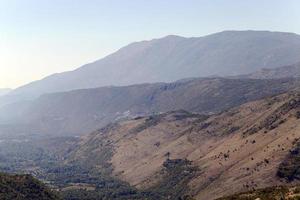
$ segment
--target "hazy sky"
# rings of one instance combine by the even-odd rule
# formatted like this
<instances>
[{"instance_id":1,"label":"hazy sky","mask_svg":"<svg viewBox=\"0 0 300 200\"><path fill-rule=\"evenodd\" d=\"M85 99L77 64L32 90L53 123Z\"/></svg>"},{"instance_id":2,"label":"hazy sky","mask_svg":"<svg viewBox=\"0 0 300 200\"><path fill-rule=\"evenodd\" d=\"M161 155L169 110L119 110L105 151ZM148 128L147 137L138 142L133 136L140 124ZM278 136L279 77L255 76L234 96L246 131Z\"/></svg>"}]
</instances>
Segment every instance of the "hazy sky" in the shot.
<instances>
[{"instance_id":1,"label":"hazy sky","mask_svg":"<svg viewBox=\"0 0 300 200\"><path fill-rule=\"evenodd\" d=\"M300 0L294 0L0 0L0 88L7 87L16 87L33 80L39 79L52 73L75 69L81 65L98 59L133 41L156 38L171 34L186 36L200 36L224 30L244 30L249 29L282 31L300 33Z\"/></svg>"}]
</instances>

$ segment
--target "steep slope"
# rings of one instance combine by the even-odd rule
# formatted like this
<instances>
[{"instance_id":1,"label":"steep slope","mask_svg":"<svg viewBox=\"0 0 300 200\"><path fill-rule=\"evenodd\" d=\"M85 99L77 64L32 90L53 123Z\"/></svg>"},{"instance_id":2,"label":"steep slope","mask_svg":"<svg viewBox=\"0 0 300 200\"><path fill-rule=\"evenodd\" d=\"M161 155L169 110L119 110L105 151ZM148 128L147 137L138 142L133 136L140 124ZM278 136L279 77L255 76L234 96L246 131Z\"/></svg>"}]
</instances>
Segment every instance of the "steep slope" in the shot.
<instances>
[{"instance_id":1,"label":"steep slope","mask_svg":"<svg viewBox=\"0 0 300 200\"><path fill-rule=\"evenodd\" d=\"M45 95L32 102L23 102L6 106L0 109L0 124L7 124L11 127L18 126L24 127L22 133L31 131L26 129L32 127L33 132L40 132L53 135L70 134L77 135L89 132L109 123L122 119L181 109L192 112L205 113L216 113L247 102L268 96L282 93L292 89L300 85L299 80L295 79L267 80L253 80L249 79L245 80L216 78L207 78L205 79L195 79L178 81L173 83L163 83L136 85L123 87L106 87L94 89L79 90L68 92ZM0 125L0 132L7 131L7 126L4 127Z\"/></svg>"},{"instance_id":2,"label":"steep slope","mask_svg":"<svg viewBox=\"0 0 300 200\"><path fill-rule=\"evenodd\" d=\"M188 195L200 200L209 200L239 192L270 186L288 183L285 178L277 175L280 167L286 160L290 153L295 147L300 136L300 96L299 92L292 92L248 103L217 115L210 116L193 114L183 111L175 111L149 117L139 118L110 125L83 138L76 148L70 154L66 163L76 163L99 171L108 170L114 176L142 190L164 191L168 195ZM172 169L176 170L176 173L168 172ZM177 184L182 184L177 191ZM292 182L297 184L297 178Z\"/></svg>"},{"instance_id":3,"label":"steep slope","mask_svg":"<svg viewBox=\"0 0 300 200\"><path fill-rule=\"evenodd\" d=\"M40 81L37 81L21 87L12 92L11 96L17 95L22 98L35 96L46 93L112 85L126 85L149 82L168 82L189 77L203 77L215 75L221 76L245 74L253 72L263 68L271 68L278 67L295 63L299 61L300 45L300 36L295 34L288 33L261 31L226 31L202 37L194 38L185 38L177 36L168 36L164 38L133 43L106 57L95 62L86 65L74 71L51 75Z\"/></svg>"},{"instance_id":4,"label":"steep slope","mask_svg":"<svg viewBox=\"0 0 300 200\"><path fill-rule=\"evenodd\" d=\"M0 199L3 200L54 200L58 200L60 199L57 195L52 192L41 183L29 175L11 175L0 173Z\"/></svg>"},{"instance_id":5,"label":"steep slope","mask_svg":"<svg viewBox=\"0 0 300 200\"><path fill-rule=\"evenodd\" d=\"M297 64L290 65L272 69L262 69L254 73L242 76L238 76L238 78L242 78L259 79L272 79L291 78L295 78L300 77L300 63L295 63Z\"/></svg>"}]
</instances>

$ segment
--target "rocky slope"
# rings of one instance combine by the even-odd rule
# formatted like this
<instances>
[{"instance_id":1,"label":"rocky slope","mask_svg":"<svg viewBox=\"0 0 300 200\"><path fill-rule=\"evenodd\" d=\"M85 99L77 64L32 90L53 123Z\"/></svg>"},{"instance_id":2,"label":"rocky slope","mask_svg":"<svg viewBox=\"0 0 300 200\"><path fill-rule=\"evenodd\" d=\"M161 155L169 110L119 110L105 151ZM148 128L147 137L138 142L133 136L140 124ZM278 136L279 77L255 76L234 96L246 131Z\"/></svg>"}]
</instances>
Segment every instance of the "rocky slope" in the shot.
<instances>
[{"instance_id":1,"label":"rocky slope","mask_svg":"<svg viewBox=\"0 0 300 200\"><path fill-rule=\"evenodd\" d=\"M149 82L169 82L190 77L205 77L214 75L223 76L244 74L251 73L263 68L274 68L299 62L300 44L300 36L295 34L288 33L261 31L226 31L202 37L187 38L176 36L170 36L158 39L133 43L106 57L97 61L81 67L76 70L59 74L55 74L40 80L21 87L13 91L10 96L0 102L1 105L6 101L14 101L23 98L31 98L46 93L112 85L128 85ZM15 97L15 99L9 99Z\"/></svg>"},{"instance_id":2,"label":"rocky slope","mask_svg":"<svg viewBox=\"0 0 300 200\"><path fill-rule=\"evenodd\" d=\"M188 196L201 200L209 200L243 191L281 184L298 183L298 178L290 179L290 170L281 170L287 168L288 163L293 163L295 159L290 155L297 146L300 135L300 92L291 92L282 95L247 103L217 115L206 115L192 114L185 111L175 111L149 117L143 117L110 125L84 137L77 147L69 155L66 163L76 163L101 172L105 171L115 177L129 183L133 186L142 190L153 189L164 192L171 197ZM286 172L281 176L279 172Z\"/></svg>"},{"instance_id":3,"label":"rocky slope","mask_svg":"<svg viewBox=\"0 0 300 200\"><path fill-rule=\"evenodd\" d=\"M300 85L299 80L295 79L265 80L210 78L205 78L201 79L191 79L168 83L145 84L120 87L105 87L93 89L79 90L68 92L45 95L33 101L26 101L5 106L0 109L0 133L39 133L55 135L68 135L66 134L78 135L86 133L114 121L139 116L150 115L154 113L166 112L174 110L183 109L191 112L206 113L216 113L244 103L268 96L282 93L292 89Z\"/></svg>"},{"instance_id":4,"label":"rocky slope","mask_svg":"<svg viewBox=\"0 0 300 200\"><path fill-rule=\"evenodd\" d=\"M55 200L59 200L60 198L55 194L47 188L43 184L32 177L33 176L27 175L11 175L0 173L0 199L3 200Z\"/></svg>"}]
</instances>

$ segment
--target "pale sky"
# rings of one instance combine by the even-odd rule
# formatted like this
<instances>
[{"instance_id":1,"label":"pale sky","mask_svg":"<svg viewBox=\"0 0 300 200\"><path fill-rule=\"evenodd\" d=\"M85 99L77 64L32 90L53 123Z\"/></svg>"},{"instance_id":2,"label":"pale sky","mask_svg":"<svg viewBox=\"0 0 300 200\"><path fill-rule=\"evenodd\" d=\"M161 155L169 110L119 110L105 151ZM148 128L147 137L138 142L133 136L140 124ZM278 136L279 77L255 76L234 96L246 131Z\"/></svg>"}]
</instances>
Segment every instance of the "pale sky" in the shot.
<instances>
[{"instance_id":1,"label":"pale sky","mask_svg":"<svg viewBox=\"0 0 300 200\"><path fill-rule=\"evenodd\" d=\"M200 36L225 30L267 30L300 33L300 0L294 0L0 0L0 88L8 87L13 88L53 73L74 69L82 65L100 58L131 42L161 37L172 34L184 36Z\"/></svg>"}]
</instances>

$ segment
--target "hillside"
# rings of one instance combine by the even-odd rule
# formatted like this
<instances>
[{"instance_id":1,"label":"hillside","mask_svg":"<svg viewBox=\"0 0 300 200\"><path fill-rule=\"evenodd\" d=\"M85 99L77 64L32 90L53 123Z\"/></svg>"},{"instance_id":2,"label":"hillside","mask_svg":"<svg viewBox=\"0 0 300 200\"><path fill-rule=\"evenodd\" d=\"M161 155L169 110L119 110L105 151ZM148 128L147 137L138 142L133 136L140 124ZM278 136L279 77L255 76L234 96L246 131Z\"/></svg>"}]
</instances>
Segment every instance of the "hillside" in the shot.
<instances>
[{"instance_id":1,"label":"hillside","mask_svg":"<svg viewBox=\"0 0 300 200\"><path fill-rule=\"evenodd\" d=\"M31 133L42 132L43 134L60 135L79 135L90 132L107 124L113 122L123 119L182 109L192 112L203 113L217 113L241 104L268 96L282 93L299 86L300 84L299 80L295 79L265 80L210 78L204 78L202 79L191 79L168 83L145 84L120 87L105 87L93 89L77 90L68 92L45 95L33 101L26 101L6 106L0 109L0 133Z\"/></svg>"},{"instance_id":2,"label":"hillside","mask_svg":"<svg viewBox=\"0 0 300 200\"><path fill-rule=\"evenodd\" d=\"M11 175L0 173L0 199L3 200L59 200L60 198L55 194L47 188L43 184L32 177L33 176L27 175Z\"/></svg>"},{"instance_id":3,"label":"hillside","mask_svg":"<svg viewBox=\"0 0 300 200\"><path fill-rule=\"evenodd\" d=\"M298 186L289 186L291 187L283 186L273 186L275 187L270 187L262 189L246 192L233 195L230 196L217 199L218 200L251 200L253 199L268 200L286 199L293 200L298 200L300 197L300 187Z\"/></svg>"},{"instance_id":4,"label":"hillside","mask_svg":"<svg viewBox=\"0 0 300 200\"><path fill-rule=\"evenodd\" d=\"M73 71L58 74L54 74L39 81L33 82L23 86L13 91L10 96L2 99L0 104L2 105L7 101L12 102L21 98L26 99L35 97L41 94L54 92L113 85L117 86L151 82L170 82L190 77L224 76L246 74L251 73L263 68L273 68L288 65L299 62L300 44L300 36L295 34L288 33L261 31L226 31L202 37L185 38L178 36L168 36L163 38L133 43L104 58L89 64L83 66Z\"/></svg>"},{"instance_id":5,"label":"hillside","mask_svg":"<svg viewBox=\"0 0 300 200\"><path fill-rule=\"evenodd\" d=\"M298 162L298 154L296 150L300 136L300 95L297 91L247 103L217 115L206 115L192 114L185 111L174 111L154 116L138 118L110 125L84 137L75 149L71 151L64 164L74 164L86 167L93 171L97 171L102 174L110 174L114 177L129 183L143 191L151 191L174 199L185 196L201 200L210 200L240 192L277 185L299 183L297 165L292 163Z\"/></svg>"},{"instance_id":6,"label":"hillside","mask_svg":"<svg viewBox=\"0 0 300 200\"><path fill-rule=\"evenodd\" d=\"M272 79L291 78L295 78L300 77L300 63L295 63L297 64L290 65L272 69L262 69L257 71L257 72L251 74L240 76L236 76L239 78L261 79Z\"/></svg>"}]
</instances>

